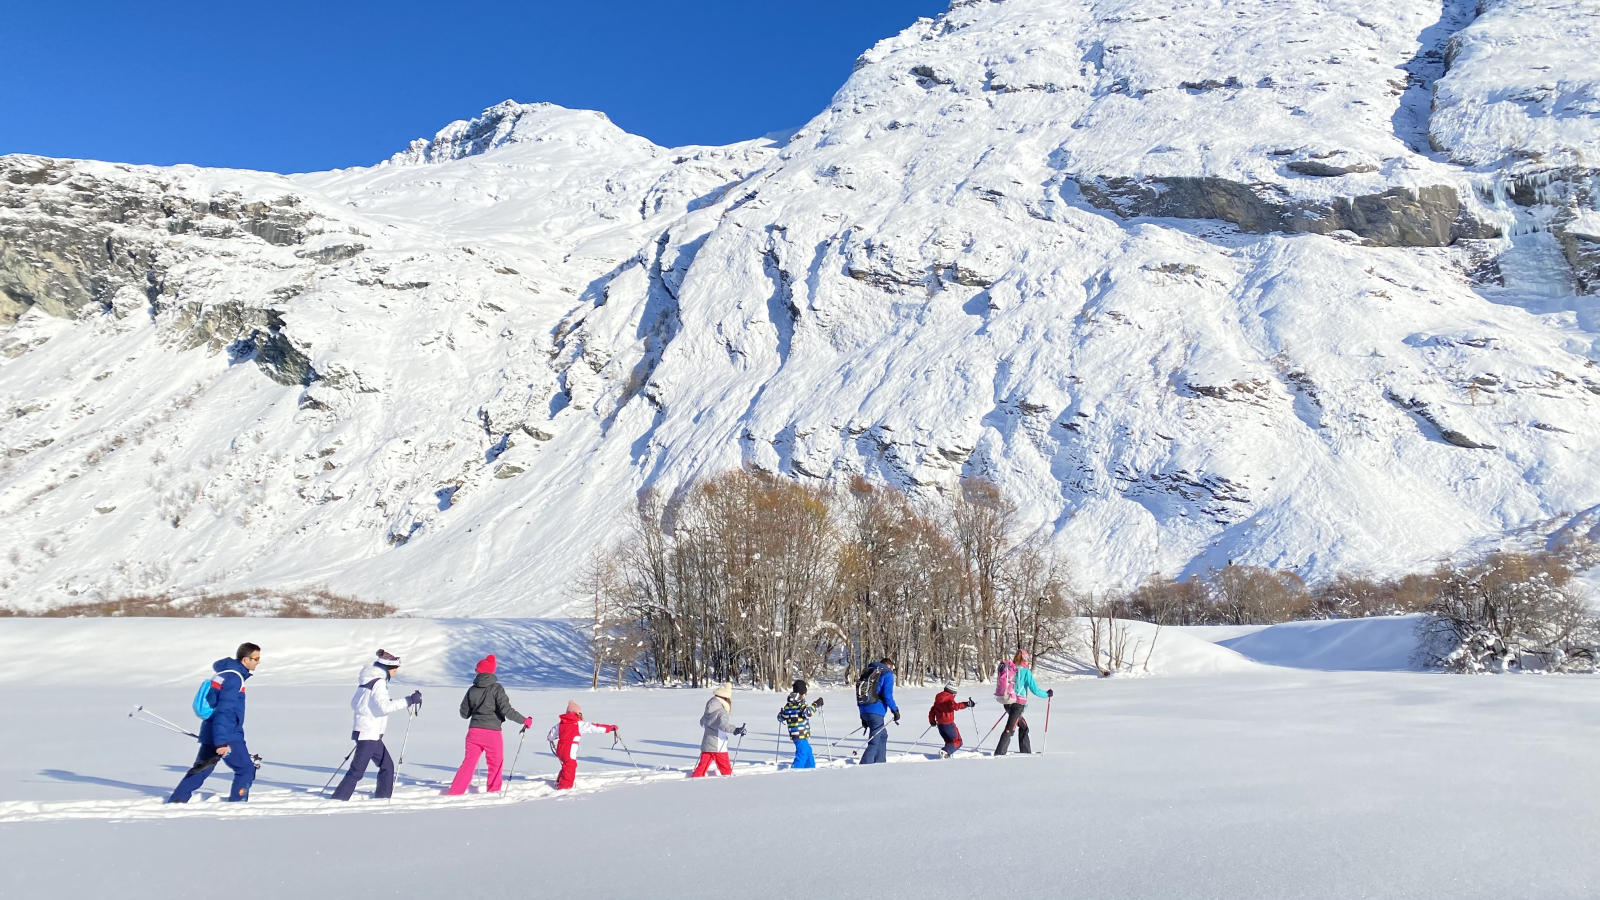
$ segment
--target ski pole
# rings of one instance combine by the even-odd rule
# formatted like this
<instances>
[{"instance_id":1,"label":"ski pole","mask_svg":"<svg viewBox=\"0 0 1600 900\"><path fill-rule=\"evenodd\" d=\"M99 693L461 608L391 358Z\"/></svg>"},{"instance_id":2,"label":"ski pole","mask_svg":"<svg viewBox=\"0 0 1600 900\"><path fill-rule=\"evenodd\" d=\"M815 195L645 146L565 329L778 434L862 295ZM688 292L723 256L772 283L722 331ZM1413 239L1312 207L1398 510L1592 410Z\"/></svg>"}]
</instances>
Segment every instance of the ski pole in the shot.
<instances>
[{"instance_id":1,"label":"ski pole","mask_svg":"<svg viewBox=\"0 0 1600 900\"><path fill-rule=\"evenodd\" d=\"M818 714L821 721L822 729L824 733L824 741L828 742L828 736L825 721L825 713L819 708ZM830 764L833 760L831 752L832 746L828 744L827 751Z\"/></svg>"},{"instance_id":2,"label":"ski pole","mask_svg":"<svg viewBox=\"0 0 1600 900\"><path fill-rule=\"evenodd\" d=\"M508 796L509 792L510 782L513 778L528 728L525 725L521 730L519 737L518 748L514 755L513 764L506 778L502 796Z\"/></svg>"},{"instance_id":3,"label":"ski pole","mask_svg":"<svg viewBox=\"0 0 1600 900\"><path fill-rule=\"evenodd\" d=\"M828 745L831 751L832 747L849 739L856 733L866 731L866 726L862 726L854 729L846 735Z\"/></svg>"},{"instance_id":4,"label":"ski pole","mask_svg":"<svg viewBox=\"0 0 1600 900\"><path fill-rule=\"evenodd\" d=\"M733 760L732 765L736 765L740 750L742 747L743 736L745 735L741 733L733 755ZM742 723L740 727L742 731L746 726Z\"/></svg>"},{"instance_id":5,"label":"ski pole","mask_svg":"<svg viewBox=\"0 0 1600 900\"><path fill-rule=\"evenodd\" d=\"M914 751L916 747L920 745L921 741L933 727L931 724L917 739L909 750L905 751L903 755L908 755Z\"/></svg>"},{"instance_id":6,"label":"ski pole","mask_svg":"<svg viewBox=\"0 0 1600 900\"><path fill-rule=\"evenodd\" d=\"M775 729L774 765L777 770L781 765L781 733L782 729Z\"/></svg>"},{"instance_id":7,"label":"ski pole","mask_svg":"<svg viewBox=\"0 0 1600 900\"><path fill-rule=\"evenodd\" d=\"M980 753L981 751L982 744L986 742L995 729L997 728L1001 721L1005 720L1009 714L1009 710L1008 712L1003 712L1001 716L986 734L982 740L978 742L978 749Z\"/></svg>"},{"instance_id":8,"label":"ski pole","mask_svg":"<svg viewBox=\"0 0 1600 900\"><path fill-rule=\"evenodd\" d=\"M1044 753L1048 743L1048 736L1051 704L1053 703L1053 696L1047 698L1047 711L1045 724L1043 746L1040 752L1042 755Z\"/></svg>"},{"instance_id":9,"label":"ski pole","mask_svg":"<svg viewBox=\"0 0 1600 900\"><path fill-rule=\"evenodd\" d=\"M335 777L337 777L340 771L352 756L356 748L354 744L346 756L337 767L324 786L319 792L319 794L325 794Z\"/></svg>"},{"instance_id":10,"label":"ski pole","mask_svg":"<svg viewBox=\"0 0 1600 900\"><path fill-rule=\"evenodd\" d=\"M973 724L973 729L972 733L975 734L979 727L975 712L975 705L969 705L968 708ZM981 741L978 750L981 752ZM971 703L971 699L969 694L969 703Z\"/></svg>"},{"instance_id":11,"label":"ski pole","mask_svg":"<svg viewBox=\"0 0 1600 900\"><path fill-rule=\"evenodd\" d=\"M141 706L136 706L133 712L129 712L128 716L136 721L162 728L194 738L198 740L198 735L187 731L145 709ZM140 714L151 717L153 721L136 717Z\"/></svg>"},{"instance_id":12,"label":"ski pole","mask_svg":"<svg viewBox=\"0 0 1600 900\"><path fill-rule=\"evenodd\" d=\"M614 746L620 745L629 758L630 762L636 770L643 771L632 756L631 752L624 741L620 737L620 730L613 730Z\"/></svg>"},{"instance_id":13,"label":"ski pole","mask_svg":"<svg viewBox=\"0 0 1600 900\"><path fill-rule=\"evenodd\" d=\"M408 718L407 725L402 745L402 748L395 766L403 765L405 753L409 738L409 733L411 726L411 720L415 718L416 712L408 707Z\"/></svg>"}]
</instances>

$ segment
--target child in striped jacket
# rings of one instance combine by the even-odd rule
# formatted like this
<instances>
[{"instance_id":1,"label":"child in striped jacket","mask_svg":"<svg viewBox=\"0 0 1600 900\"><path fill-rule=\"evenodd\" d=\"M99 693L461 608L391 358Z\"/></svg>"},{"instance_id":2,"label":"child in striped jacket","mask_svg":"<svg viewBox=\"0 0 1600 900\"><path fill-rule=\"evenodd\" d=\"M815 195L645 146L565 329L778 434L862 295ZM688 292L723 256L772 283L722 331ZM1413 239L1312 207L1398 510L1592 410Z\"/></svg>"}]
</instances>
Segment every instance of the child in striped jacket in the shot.
<instances>
[{"instance_id":1,"label":"child in striped jacket","mask_svg":"<svg viewBox=\"0 0 1600 900\"><path fill-rule=\"evenodd\" d=\"M809 742L810 732L809 720L813 712L824 704L821 697L808 704L805 699L808 686L804 680L797 680L792 684L793 692L788 696L786 704L780 710L777 717L780 722L787 727L789 735L795 746L795 754L791 768L798 769L816 768L815 759Z\"/></svg>"}]
</instances>

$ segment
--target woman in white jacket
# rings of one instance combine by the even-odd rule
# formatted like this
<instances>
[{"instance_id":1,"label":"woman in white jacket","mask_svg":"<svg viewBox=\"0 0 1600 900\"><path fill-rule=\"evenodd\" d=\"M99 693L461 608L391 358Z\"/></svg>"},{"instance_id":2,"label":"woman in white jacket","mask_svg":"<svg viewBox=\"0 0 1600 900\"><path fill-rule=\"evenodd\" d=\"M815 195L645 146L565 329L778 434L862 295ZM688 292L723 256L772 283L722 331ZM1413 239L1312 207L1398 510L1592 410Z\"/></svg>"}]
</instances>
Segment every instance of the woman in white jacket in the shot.
<instances>
[{"instance_id":1,"label":"woman in white jacket","mask_svg":"<svg viewBox=\"0 0 1600 900\"><path fill-rule=\"evenodd\" d=\"M358 677L358 688L352 699L353 721L352 739L357 743L349 769L333 795L336 800L349 800L370 763L378 765L378 782L374 797L379 800L392 796L395 774L394 762L383 741L389 715L412 706L421 706L421 691L415 691L405 699L389 699L388 682L400 667L400 658L379 649L374 662L362 668Z\"/></svg>"}]
</instances>

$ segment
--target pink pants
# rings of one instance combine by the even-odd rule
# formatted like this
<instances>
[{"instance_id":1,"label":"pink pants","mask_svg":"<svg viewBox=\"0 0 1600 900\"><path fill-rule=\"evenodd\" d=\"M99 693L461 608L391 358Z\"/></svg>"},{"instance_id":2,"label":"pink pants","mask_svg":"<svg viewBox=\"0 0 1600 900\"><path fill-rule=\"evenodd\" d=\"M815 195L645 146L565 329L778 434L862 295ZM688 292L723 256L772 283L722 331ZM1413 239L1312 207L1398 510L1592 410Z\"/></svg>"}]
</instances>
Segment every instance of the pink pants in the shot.
<instances>
[{"instance_id":1,"label":"pink pants","mask_svg":"<svg viewBox=\"0 0 1600 900\"><path fill-rule=\"evenodd\" d=\"M498 792L501 788L503 760L503 740L501 731L473 727L468 730L465 741L465 754L464 759L453 780L448 793L452 795L460 795L465 793L473 778L480 755L486 755L488 771L487 792Z\"/></svg>"}]
</instances>

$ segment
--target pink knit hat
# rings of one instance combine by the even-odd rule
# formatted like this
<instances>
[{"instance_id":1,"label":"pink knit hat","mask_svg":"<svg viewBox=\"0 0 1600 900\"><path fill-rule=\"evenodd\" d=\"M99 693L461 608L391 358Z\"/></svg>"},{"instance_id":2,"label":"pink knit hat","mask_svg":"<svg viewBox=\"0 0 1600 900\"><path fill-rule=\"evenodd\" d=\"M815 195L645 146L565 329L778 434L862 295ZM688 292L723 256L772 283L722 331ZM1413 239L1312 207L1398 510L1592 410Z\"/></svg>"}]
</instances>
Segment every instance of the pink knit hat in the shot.
<instances>
[{"instance_id":1,"label":"pink knit hat","mask_svg":"<svg viewBox=\"0 0 1600 900\"><path fill-rule=\"evenodd\" d=\"M495 673L497 666L496 658L494 654L490 654L476 665L475 671L478 673Z\"/></svg>"},{"instance_id":2,"label":"pink knit hat","mask_svg":"<svg viewBox=\"0 0 1600 900\"><path fill-rule=\"evenodd\" d=\"M569 700L566 711L569 714L574 714L581 715L582 712L580 707L575 701Z\"/></svg>"}]
</instances>

